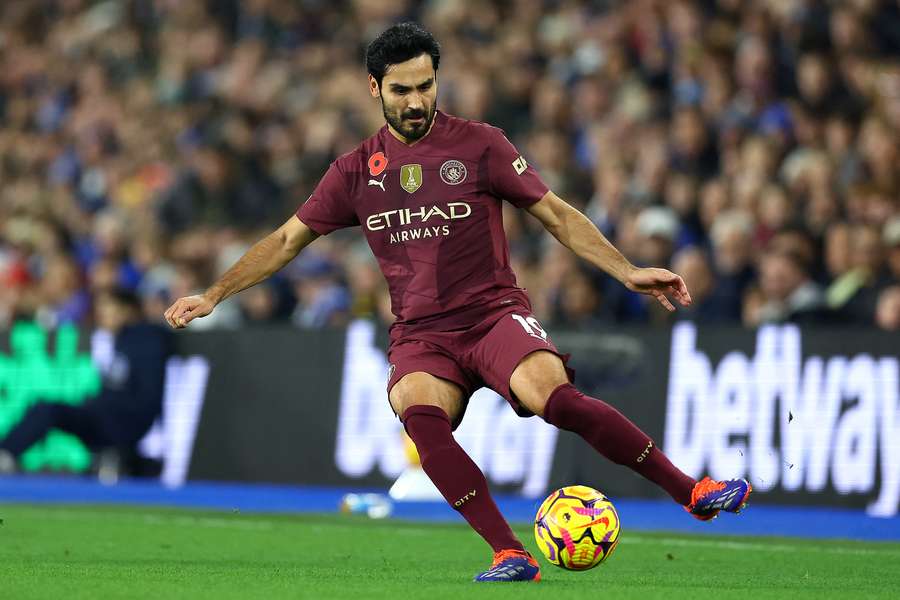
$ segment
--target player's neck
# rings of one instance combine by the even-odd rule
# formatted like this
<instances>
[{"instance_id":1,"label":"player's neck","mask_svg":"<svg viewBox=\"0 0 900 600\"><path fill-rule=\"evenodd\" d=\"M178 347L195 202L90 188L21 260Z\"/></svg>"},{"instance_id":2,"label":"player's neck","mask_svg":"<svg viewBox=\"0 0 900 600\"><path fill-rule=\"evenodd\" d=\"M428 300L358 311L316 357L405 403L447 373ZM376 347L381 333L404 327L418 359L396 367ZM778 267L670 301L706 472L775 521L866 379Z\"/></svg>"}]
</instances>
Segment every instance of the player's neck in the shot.
<instances>
[{"instance_id":1,"label":"player's neck","mask_svg":"<svg viewBox=\"0 0 900 600\"><path fill-rule=\"evenodd\" d=\"M437 120L437 116L435 113L435 116L432 120L428 130L420 138L411 141L393 128L390 123L387 124L389 132L398 140L402 143L408 146L412 146L422 141L429 135Z\"/></svg>"}]
</instances>

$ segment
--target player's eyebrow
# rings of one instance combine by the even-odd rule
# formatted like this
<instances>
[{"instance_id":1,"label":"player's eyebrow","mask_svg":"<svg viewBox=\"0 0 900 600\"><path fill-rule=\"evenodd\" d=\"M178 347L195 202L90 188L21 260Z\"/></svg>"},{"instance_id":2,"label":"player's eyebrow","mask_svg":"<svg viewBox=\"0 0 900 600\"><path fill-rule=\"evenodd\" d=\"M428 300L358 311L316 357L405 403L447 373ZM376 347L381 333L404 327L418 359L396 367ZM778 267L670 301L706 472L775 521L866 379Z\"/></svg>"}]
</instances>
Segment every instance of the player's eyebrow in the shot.
<instances>
[{"instance_id":1,"label":"player's eyebrow","mask_svg":"<svg viewBox=\"0 0 900 600\"><path fill-rule=\"evenodd\" d=\"M393 92L400 92L407 91L412 88L408 86L397 83L390 83L389 86ZM429 87L433 84L434 78L430 76L428 79L415 86L421 89Z\"/></svg>"}]
</instances>

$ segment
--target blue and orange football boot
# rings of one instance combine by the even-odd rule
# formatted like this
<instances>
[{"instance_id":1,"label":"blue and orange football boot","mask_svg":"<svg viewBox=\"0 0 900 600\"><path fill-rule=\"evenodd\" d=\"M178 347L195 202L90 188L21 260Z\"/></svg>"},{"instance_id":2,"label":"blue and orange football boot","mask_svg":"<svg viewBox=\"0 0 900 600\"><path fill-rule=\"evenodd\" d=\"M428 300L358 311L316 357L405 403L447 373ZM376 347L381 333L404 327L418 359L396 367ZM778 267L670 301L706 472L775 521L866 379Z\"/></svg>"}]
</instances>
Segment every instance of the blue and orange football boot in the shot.
<instances>
[{"instance_id":1,"label":"blue and orange football boot","mask_svg":"<svg viewBox=\"0 0 900 600\"><path fill-rule=\"evenodd\" d=\"M719 481L714 480L707 476L695 484L691 497L691 503L683 508L699 520L706 521L714 519L721 510L733 513L739 513L747 504L747 500L752 490L751 484L745 479L739 479Z\"/></svg>"},{"instance_id":2,"label":"blue and orange football boot","mask_svg":"<svg viewBox=\"0 0 900 600\"><path fill-rule=\"evenodd\" d=\"M508 549L495 553L491 568L475 577L474 582L507 582L526 581L539 582L541 578L540 567L532 555L526 551L514 549Z\"/></svg>"}]
</instances>

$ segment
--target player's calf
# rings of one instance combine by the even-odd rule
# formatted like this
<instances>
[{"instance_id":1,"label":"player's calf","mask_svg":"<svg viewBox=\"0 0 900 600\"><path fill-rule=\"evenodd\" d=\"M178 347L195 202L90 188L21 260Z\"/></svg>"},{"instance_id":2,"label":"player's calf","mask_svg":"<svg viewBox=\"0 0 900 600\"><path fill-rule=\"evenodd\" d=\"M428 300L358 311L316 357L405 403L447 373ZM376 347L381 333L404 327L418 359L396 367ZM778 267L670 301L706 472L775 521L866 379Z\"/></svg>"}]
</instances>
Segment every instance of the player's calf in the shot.
<instances>
[{"instance_id":1,"label":"player's calf","mask_svg":"<svg viewBox=\"0 0 900 600\"><path fill-rule=\"evenodd\" d=\"M547 401L544 417L545 421L561 429L577 433L603 456L616 463L628 467L658 485L671 495L675 501L682 505L690 504L691 490L696 482L673 465L648 435L615 408L601 400L586 396L570 384L563 384L554 390Z\"/></svg>"},{"instance_id":2,"label":"player's calf","mask_svg":"<svg viewBox=\"0 0 900 600\"><path fill-rule=\"evenodd\" d=\"M511 530L491 497L484 475L453 437L449 418L443 410L435 406L421 405L408 408L403 415L403 422L418 451L423 469L449 504L461 514L472 527L496 552L510 548L525 550Z\"/></svg>"}]
</instances>

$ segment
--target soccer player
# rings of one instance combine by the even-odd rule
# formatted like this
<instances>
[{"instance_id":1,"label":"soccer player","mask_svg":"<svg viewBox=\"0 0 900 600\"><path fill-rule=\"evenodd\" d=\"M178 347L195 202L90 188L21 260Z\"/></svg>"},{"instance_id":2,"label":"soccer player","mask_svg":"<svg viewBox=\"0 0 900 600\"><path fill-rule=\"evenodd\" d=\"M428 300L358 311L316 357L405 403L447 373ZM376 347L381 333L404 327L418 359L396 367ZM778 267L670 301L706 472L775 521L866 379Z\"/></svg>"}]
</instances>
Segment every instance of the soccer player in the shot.
<instances>
[{"instance_id":1,"label":"soccer player","mask_svg":"<svg viewBox=\"0 0 900 600\"><path fill-rule=\"evenodd\" d=\"M529 164L496 127L447 115L436 108L440 48L433 36L414 23L391 26L368 46L366 58L370 94L381 101L386 125L351 152L334 161L310 197L284 225L256 244L204 294L178 299L164 314L175 329L207 314L222 300L272 275L320 235L360 225L389 285L396 322L390 327L388 401L418 449L423 468L443 496L494 549L494 564L475 581L539 581L539 565L514 535L492 499L482 472L455 440L451 432L461 423L470 394L484 385L504 396L519 416L539 416L552 425L579 434L601 454L656 483L697 518L709 521L721 510L739 512L752 489L746 479L697 482L676 468L647 435L609 404L582 394L572 383L566 361L533 314L527 294L515 284L502 223L503 200L530 212L565 246L633 291L651 295L670 311L675 309L668 295L685 307L692 302L682 278L662 268L637 268L621 255L584 215L549 190Z\"/></svg>"}]
</instances>

